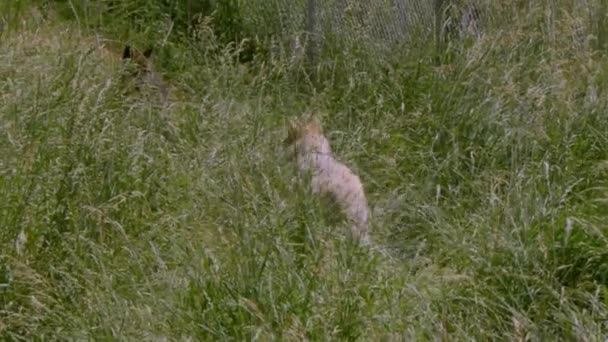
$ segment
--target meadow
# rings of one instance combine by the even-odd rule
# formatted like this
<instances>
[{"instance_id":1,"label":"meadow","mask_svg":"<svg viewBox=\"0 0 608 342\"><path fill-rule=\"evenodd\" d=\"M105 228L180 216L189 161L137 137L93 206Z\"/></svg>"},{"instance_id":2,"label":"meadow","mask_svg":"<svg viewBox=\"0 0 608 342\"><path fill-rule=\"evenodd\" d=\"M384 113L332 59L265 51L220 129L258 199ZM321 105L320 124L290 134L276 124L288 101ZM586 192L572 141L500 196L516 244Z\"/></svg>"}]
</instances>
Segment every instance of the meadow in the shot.
<instances>
[{"instance_id":1,"label":"meadow","mask_svg":"<svg viewBox=\"0 0 608 342\"><path fill-rule=\"evenodd\" d=\"M591 18L582 37L566 11L547 15L546 0L526 9L509 29L487 31L480 39L450 44L438 65L434 42L418 42L381 62L357 48L321 61L312 71L282 58L271 60L260 55L245 63L238 60L239 48L225 45L209 21L198 22L188 40L178 40L160 21L147 30L118 18L101 28L91 26L70 1L61 9L45 12L34 2L20 1L0 4L0 313L0 340L63 340L202 341L278 340L424 341L428 340L601 341L608 337L608 74L606 25L601 18ZM361 248L348 239L348 229L327 203L310 196L283 147L288 121L309 110L319 113L336 155L360 174L372 211L372 248ZM120 48L126 40L139 47L155 44L154 64L174 90L168 102L160 102L153 89L137 92L122 84ZM118 56L98 49L101 39L117 42Z\"/></svg>"}]
</instances>

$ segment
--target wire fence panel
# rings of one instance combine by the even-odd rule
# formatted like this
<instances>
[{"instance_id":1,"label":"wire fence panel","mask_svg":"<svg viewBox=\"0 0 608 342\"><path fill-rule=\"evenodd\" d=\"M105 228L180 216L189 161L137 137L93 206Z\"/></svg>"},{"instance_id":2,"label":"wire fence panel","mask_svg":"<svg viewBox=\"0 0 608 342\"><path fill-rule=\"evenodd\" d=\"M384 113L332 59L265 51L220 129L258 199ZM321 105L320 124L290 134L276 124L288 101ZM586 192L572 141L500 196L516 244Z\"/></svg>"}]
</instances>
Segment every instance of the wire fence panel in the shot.
<instances>
[{"instance_id":1,"label":"wire fence panel","mask_svg":"<svg viewBox=\"0 0 608 342\"><path fill-rule=\"evenodd\" d=\"M250 17L251 24L257 29L270 31L284 43L289 42L286 47L293 49L296 36L301 44L306 44L307 50L312 49L320 50L326 40L333 39L345 44L363 46L367 48L384 50L391 47L395 44L403 43L414 37L420 38L424 36L432 38L434 27L433 0L376 0L372 1L352 0L251 0L244 4L246 13L254 13L265 18L261 20Z\"/></svg>"},{"instance_id":2,"label":"wire fence panel","mask_svg":"<svg viewBox=\"0 0 608 342\"><path fill-rule=\"evenodd\" d=\"M279 39L284 52L292 53L301 49L307 50L313 57L321 52L327 41L362 47L383 55L399 44L407 44L414 40L432 42L436 39L462 38L466 36L478 37L486 30L502 30L506 32L516 25L533 25L529 21L537 21L541 16L545 27L539 29L554 35L558 31L550 27L556 23L557 18L570 20L582 40L593 29L595 13L607 7L603 4L607 0L560 0L516 1L502 2L490 0L376 0L372 1L358 0L248 0L246 13L256 13L264 18L255 23L255 27L266 31Z\"/></svg>"},{"instance_id":3,"label":"wire fence panel","mask_svg":"<svg viewBox=\"0 0 608 342\"><path fill-rule=\"evenodd\" d=\"M379 0L371 1L349 0L270 0L276 2L281 11L281 19L285 33L291 34L303 31L323 35L330 33L351 41L356 41L365 38L384 44L403 40L411 29L415 27L425 27L428 33L432 32L433 14L433 0ZM313 21L316 27L306 27Z\"/></svg>"}]
</instances>

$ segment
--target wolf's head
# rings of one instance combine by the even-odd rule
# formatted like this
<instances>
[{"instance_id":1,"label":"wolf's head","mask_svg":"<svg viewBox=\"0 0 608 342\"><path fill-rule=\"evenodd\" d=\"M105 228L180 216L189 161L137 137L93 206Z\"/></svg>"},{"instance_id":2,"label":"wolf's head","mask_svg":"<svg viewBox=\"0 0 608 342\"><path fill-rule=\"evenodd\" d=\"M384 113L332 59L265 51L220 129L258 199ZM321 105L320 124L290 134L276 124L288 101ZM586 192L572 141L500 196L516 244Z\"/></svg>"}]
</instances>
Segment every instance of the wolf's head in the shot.
<instances>
[{"instance_id":1,"label":"wolf's head","mask_svg":"<svg viewBox=\"0 0 608 342\"><path fill-rule=\"evenodd\" d=\"M288 137L284 140L284 144L288 146L293 144L304 137L307 136L323 135L323 130L320 121L316 115L311 114L297 120L290 120L288 127Z\"/></svg>"},{"instance_id":2,"label":"wolf's head","mask_svg":"<svg viewBox=\"0 0 608 342\"><path fill-rule=\"evenodd\" d=\"M160 92L163 99L166 99L168 92L167 86L161 76L156 71L155 73L151 59L153 51L151 47L142 52L128 45L126 45L123 51L123 60L127 60L132 62L130 70L126 75L135 81L135 86L138 90L143 86L151 86L157 88Z\"/></svg>"},{"instance_id":3,"label":"wolf's head","mask_svg":"<svg viewBox=\"0 0 608 342\"><path fill-rule=\"evenodd\" d=\"M291 120L288 127L287 137L284 141L285 146L290 146L295 145L297 153L315 152L320 153L331 153L329 143L323 133L323 129L319 119L315 114L308 114L298 120Z\"/></svg>"},{"instance_id":4,"label":"wolf's head","mask_svg":"<svg viewBox=\"0 0 608 342\"><path fill-rule=\"evenodd\" d=\"M130 60L134 62L135 70L133 70L133 76L138 76L152 71L152 66L150 58L154 49L150 48L146 49L143 53L138 50L133 48L129 45L126 45L123 52L123 60Z\"/></svg>"}]
</instances>

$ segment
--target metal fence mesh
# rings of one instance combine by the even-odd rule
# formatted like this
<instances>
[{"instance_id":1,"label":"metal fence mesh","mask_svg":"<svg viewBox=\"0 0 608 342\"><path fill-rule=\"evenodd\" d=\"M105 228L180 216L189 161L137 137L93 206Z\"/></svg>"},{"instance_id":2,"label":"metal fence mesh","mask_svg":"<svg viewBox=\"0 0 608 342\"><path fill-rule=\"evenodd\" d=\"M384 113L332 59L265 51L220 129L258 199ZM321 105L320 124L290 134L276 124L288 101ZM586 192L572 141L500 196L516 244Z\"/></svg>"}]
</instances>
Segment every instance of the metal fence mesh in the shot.
<instances>
[{"instance_id":1,"label":"metal fence mesh","mask_svg":"<svg viewBox=\"0 0 608 342\"><path fill-rule=\"evenodd\" d=\"M294 44L294 38L299 38L296 44L306 44L306 50L320 50L324 42L330 38L348 44L360 44L366 48L383 50L391 47L395 44L405 42L413 36L432 38L434 27L434 17L433 4L435 0L376 0L372 1L354 0L254 0L246 2L244 10L248 13L258 13L265 18L260 21L253 16L249 17L250 23L258 30L269 30L286 44L287 49L298 49Z\"/></svg>"},{"instance_id":2,"label":"metal fence mesh","mask_svg":"<svg viewBox=\"0 0 608 342\"><path fill-rule=\"evenodd\" d=\"M274 0L281 10L281 19L286 32L310 31L321 35L329 33L339 34L341 38L351 40L366 38L386 44L404 39L408 33L415 27L425 27L429 33L432 32L433 22L433 0L428 1L414 0L382 0L370 1L344 0Z\"/></svg>"},{"instance_id":3,"label":"metal fence mesh","mask_svg":"<svg viewBox=\"0 0 608 342\"><path fill-rule=\"evenodd\" d=\"M432 40L451 31L455 31L456 35L469 34L475 35L487 29L497 29L508 30L517 20L521 24L533 19L525 17L534 9L536 15L543 17L547 26L555 25L557 18L569 18L576 33L584 38L593 30L594 14L608 7L604 3L608 0L550 0L501 2L490 0L376 0L372 1L360 0L248 0L245 5L247 13L259 13L262 19L253 15L249 17L256 29L270 31L282 41L287 50L297 50L300 44L304 44L302 37L312 38L306 40L306 50L317 52L322 49L323 42L329 39L335 39L348 44L357 44L383 55L397 44L406 44L414 39L421 40ZM540 30L553 30L550 26Z\"/></svg>"},{"instance_id":4,"label":"metal fence mesh","mask_svg":"<svg viewBox=\"0 0 608 342\"><path fill-rule=\"evenodd\" d=\"M406 41L413 31L418 35L432 35L433 29L433 0L378 0L372 1L350 0L269 0L275 4L280 22L282 35L286 37L291 37L305 33L310 34L315 38L318 44L329 36L351 43L364 43L375 48L387 47L395 43Z\"/></svg>"}]
</instances>

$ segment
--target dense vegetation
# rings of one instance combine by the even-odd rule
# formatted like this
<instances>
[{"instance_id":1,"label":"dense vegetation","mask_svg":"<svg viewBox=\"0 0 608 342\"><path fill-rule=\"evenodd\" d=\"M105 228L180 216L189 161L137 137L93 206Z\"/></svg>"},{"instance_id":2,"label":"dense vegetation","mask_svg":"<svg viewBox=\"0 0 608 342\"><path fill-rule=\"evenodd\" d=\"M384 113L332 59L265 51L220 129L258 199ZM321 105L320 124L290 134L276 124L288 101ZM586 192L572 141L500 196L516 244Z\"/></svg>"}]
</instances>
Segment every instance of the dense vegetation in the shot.
<instances>
[{"instance_id":1,"label":"dense vegetation","mask_svg":"<svg viewBox=\"0 0 608 342\"><path fill-rule=\"evenodd\" d=\"M602 16L577 17L566 1L539 1L537 5L513 7L508 28L489 27L480 39L448 42L440 51L432 39L415 41L383 59L359 46L329 49L316 66L293 64L288 57L272 57L267 46L273 25L260 26L238 1L202 1L199 8L181 7L182 1L110 1L4 2L0 8L0 340L115 339L128 340L506 340L604 340L608 334L608 143L606 29ZM309 196L282 147L287 119L310 109L320 113L336 154L362 176L373 212L373 249L360 248L349 241L346 227L325 203ZM131 92L122 85L118 60L97 52L100 38L142 46L155 45L154 63L175 91L167 104L158 102L153 92ZM242 39L256 42L243 63Z\"/></svg>"}]
</instances>

